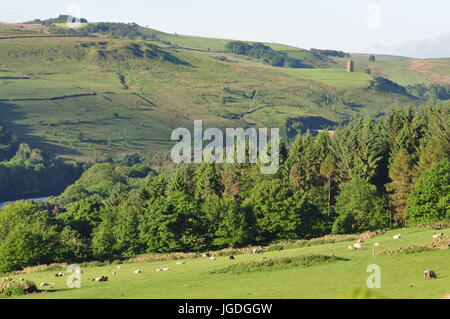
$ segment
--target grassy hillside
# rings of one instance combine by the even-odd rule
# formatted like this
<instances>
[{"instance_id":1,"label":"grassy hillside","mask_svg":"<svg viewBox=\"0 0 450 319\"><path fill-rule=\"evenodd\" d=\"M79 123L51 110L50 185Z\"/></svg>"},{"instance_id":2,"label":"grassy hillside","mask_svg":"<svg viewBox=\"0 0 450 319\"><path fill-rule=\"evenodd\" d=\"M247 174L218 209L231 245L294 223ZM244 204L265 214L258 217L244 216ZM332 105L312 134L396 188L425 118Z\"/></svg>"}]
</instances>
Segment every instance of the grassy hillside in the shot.
<instances>
[{"instance_id":1,"label":"grassy hillside","mask_svg":"<svg viewBox=\"0 0 450 319\"><path fill-rule=\"evenodd\" d=\"M69 274L61 278L53 277L58 270L13 275L15 280L21 277L35 281L38 285L42 282L55 283L54 286L44 288L49 293L24 296L20 298L161 298L251 298L341 298L347 295L350 289L365 288L367 277L371 274L366 272L368 265L375 264L381 266L381 288L370 290L375 296L387 298L440 298L450 293L450 279L448 265L448 250L441 249L372 257L372 247L375 242L381 244L376 253L393 250L403 247L422 246L432 242L433 230L416 228L410 228L387 232L365 241L362 250L354 251L347 250L347 245L352 245L355 241L348 241L267 252L261 255L248 254L236 255L236 260L232 261L225 256L219 257L214 263L207 258L190 258L182 259L187 264L177 265L175 260L157 261L137 263L125 263L122 270L117 270L117 265L83 268L84 273L81 278L81 289L68 289L65 283ZM333 254L346 260L331 260L327 262L314 262L307 266L291 266L287 264L281 269L273 269L269 266L253 271L242 273L231 272L227 267L233 264L261 260L265 258L274 258L302 256L311 254L328 255ZM434 269L438 275L438 279L424 280L423 273L425 269ZM89 280L99 276L109 276L108 282L94 282ZM169 271L156 273L155 269L169 267ZM402 239L394 240L393 235L398 233L402 234ZM140 269L143 274L133 274L135 269ZM443 233L449 235L450 229L445 229ZM111 275L114 270L118 275Z\"/></svg>"},{"instance_id":2,"label":"grassy hillside","mask_svg":"<svg viewBox=\"0 0 450 319\"><path fill-rule=\"evenodd\" d=\"M372 70L372 75L385 77L404 86L419 84L426 84L437 83L446 85L450 84L450 58L434 59L409 59L405 58L401 59L395 57L391 58L387 57L377 59L374 63L369 62L368 58L358 55L354 58L356 71L363 72L367 69ZM348 59L336 58L335 60L339 66L343 69Z\"/></svg>"},{"instance_id":3,"label":"grassy hillside","mask_svg":"<svg viewBox=\"0 0 450 319\"><path fill-rule=\"evenodd\" d=\"M318 129L317 122L333 127L355 116L380 114L392 108L420 102L409 96L366 89L373 77L364 73L366 65L359 59L356 64L357 73L344 73L345 59L332 59L316 55L309 51L279 44L268 44L275 50L280 50L317 68L314 69L293 69L272 67L250 57L224 52L226 40L177 35L144 28L139 29L154 40L126 39L102 37L74 37L48 34L48 28L37 25L11 25L1 24L0 30L0 88L0 124L12 130L21 139L52 153L69 158L83 159L102 156L112 156L118 153L141 151L159 152L168 150L172 144L170 134L174 127L191 127L194 119L202 119L206 126L226 127L271 126L280 128L283 134L293 135L289 125L294 122L314 118L304 129ZM375 75L388 75L401 83L432 81L436 75L407 70L410 60L388 60L376 62ZM446 79L447 70L428 66L436 74L442 73L438 80ZM399 69L393 68L393 63L399 63Z\"/></svg>"}]
</instances>

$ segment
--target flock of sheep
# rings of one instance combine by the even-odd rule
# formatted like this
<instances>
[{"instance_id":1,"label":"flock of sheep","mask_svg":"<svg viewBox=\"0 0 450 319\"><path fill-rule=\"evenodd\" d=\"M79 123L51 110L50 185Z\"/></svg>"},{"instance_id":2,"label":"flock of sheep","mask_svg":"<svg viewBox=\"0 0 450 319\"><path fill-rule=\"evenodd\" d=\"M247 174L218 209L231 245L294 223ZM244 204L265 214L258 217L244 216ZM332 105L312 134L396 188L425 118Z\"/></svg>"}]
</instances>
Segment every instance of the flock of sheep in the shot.
<instances>
[{"instance_id":1,"label":"flock of sheep","mask_svg":"<svg viewBox=\"0 0 450 319\"><path fill-rule=\"evenodd\" d=\"M361 250L364 243L364 239L359 239L352 245L348 245L347 249L352 251L357 250ZM438 278L434 270L429 269L424 271L424 276L425 280L434 278L434 279ZM214 254L206 253L201 255L204 258L209 258L210 261L216 261L218 257ZM101 276L92 279L92 281L99 282L107 282L109 277L105 276ZM257 247L253 247L252 252L256 254L264 252L264 248L260 246L255 246ZM433 234L433 239L438 239L443 237L444 233ZM380 247L380 243L377 242L373 244L373 251L375 256L375 249ZM169 271L171 269L167 267L168 268L157 268L156 271L159 272ZM52 286L56 284L52 283L44 283L46 282L40 284L41 287ZM401 239L401 234L397 234L393 236L393 239ZM62 277L65 275L60 272L55 274L55 277ZM186 261L177 261L176 264L181 265L186 264ZM143 272L139 269L134 270L134 274L140 274ZM117 272L123 270L123 266L117 266ZM235 260L235 256L229 256L229 260ZM111 275L118 275L115 270ZM77 270L76 273L84 273L80 270ZM22 277L18 280L24 280Z\"/></svg>"},{"instance_id":2,"label":"flock of sheep","mask_svg":"<svg viewBox=\"0 0 450 319\"><path fill-rule=\"evenodd\" d=\"M91 279L91 280L97 282L104 282L108 281L109 276L102 276ZM208 258L212 261L216 261L217 257L208 253L207 254L203 254L202 257L207 258ZM54 284L56 283L45 283L45 282L40 284L41 287L52 286L56 285ZM253 253L258 253L262 251L263 251L261 247L256 247L253 249ZM170 268L166 267L168 268L157 268L156 270L157 272L166 271L170 270ZM54 275L56 277L63 277L64 273L59 272ZM143 272L139 269L137 269L132 273L136 274L140 274ZM187 263L184 261L177 261L176 264L178 265L182 265ZM121 265L117 266L117 271L124 270L123 269ZM229 260L235 260L235 256L229 256ZM112 271L112 275L117 275L116 271ZM80 270L78 270L77 273L84 273ZM25 280L22 278L20 278L20 280Z\"/></svg>"},{"instance_id":3,"label":"flock of sheep","mask_svg":"<svg viewBox=\"0 0 450 319\"><path fill-rule=\"evenodd\" d=\"M347 249L352 251L354 250L358 250L362 249L362 244L363 246L364 240L362 239L358 239L357 242L352 245L348 245ZM434 278L434 279L438 278L434 270L429 269L424 271L424 276L425 280ZM433 234L432 238L435 239L439 239L443 237L445 235L442 233L436 233L438 234ZM373 244L374 254L375 256L375 248L381 247L379 246L381 245L377 242ZM393 239L401 239L401 234L397 234L393 236Z\"/></svg>"}]
</instances>

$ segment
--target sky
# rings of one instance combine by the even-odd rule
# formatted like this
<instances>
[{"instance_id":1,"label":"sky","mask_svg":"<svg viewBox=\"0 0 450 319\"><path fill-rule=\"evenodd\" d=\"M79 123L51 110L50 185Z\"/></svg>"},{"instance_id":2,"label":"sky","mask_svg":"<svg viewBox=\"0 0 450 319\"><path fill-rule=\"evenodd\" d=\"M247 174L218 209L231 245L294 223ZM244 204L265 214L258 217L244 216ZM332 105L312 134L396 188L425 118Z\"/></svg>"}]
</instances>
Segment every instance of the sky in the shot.
<instances>
[{"instance_id":1,"label":"sky","mask_svg":"<svg viewBox=\"0 0 450 319\"><path fill-rule=\"evenodd\" d=\"M313 48L342 50L346 52L392 54L421 58L450 57L450 1L446 0L291 0L228 0L224 1L212 0L129 0L125 1L107 0L16 0L0 7L0 22L22 22L38 18L43 19L69 13L77 12L89 21L133 22L165 32L218 38L281 43L308 49Z\"/></svg>"}]
</instances>

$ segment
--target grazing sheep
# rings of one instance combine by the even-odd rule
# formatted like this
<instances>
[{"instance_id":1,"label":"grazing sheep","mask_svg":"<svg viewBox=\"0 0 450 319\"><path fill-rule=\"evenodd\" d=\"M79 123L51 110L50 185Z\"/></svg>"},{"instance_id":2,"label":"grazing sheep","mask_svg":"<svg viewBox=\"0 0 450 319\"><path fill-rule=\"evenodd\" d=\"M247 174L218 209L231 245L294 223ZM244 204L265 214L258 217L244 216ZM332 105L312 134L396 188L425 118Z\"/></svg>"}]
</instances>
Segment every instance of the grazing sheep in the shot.
<instances>
[{"instance_id":1,"label":"grazing sheep","mask_svg":"<svg viewBox=\"0 0 450 319\"><path fill-rule=\"evenodd\" d=\"M140 274L141 272L141 270L137 269L139 270L135 270L134 273L135 274Z\"/></svg>"},{"instance_id":2,"label":"grazing sheep","mask_svg":"<svg viewBox=\"0 0 450 319\"><path fill-rule=\"evenodd\" d=\"M235 257L234 256L230 256L229 259L231 260L235 260Z\"/></svg>"},{"instance_id":3,"label":"grazing sheep","mask_svg":"<svg viewBox=\"0 0 450 319\"><path fill-rule=\"evenodd\" d=\"M102 276L100 277L96 277L98 278L93 279L93 281L100 282L106 282L108 279L108 277Z\"/></svg>"},{"instance_id":4,"label":"grazing sheep","mask_svg":"<svg viewBox=\"0 0 450 319\"><path fill-rule=\"evenodd\" d=\"M374 243L373 245L374 247L378 247L381 245L378 243Z\"/></svg>"},{"instance_id":5,"label":"grazing sheep","mask_svg":"<svg viewBox=\"0 0 450 319\"><path fill-rule=\"evenodd\" d=\"M84 272L80 269L78 269L74 272L77 274L83 274Z\"/></svg>"},{"instance_id":6,"label":"grazing sheep","mask_svg":"<svg viewBox=\"0 0 450 319\"><path fill-rule=\"evenodd\" d=\"M157 269L155 270L159 272L162 271L167 271L171 268L159 268Z\"/></svg>"},{"instance_id":7,"label":"grazing sheep","mask_svg":"<svg viewBox=\"0 0 450 319\"><path fill-rule=\"evenodd\" d=\"M112 275L116 275L117 273L116 272L112 272Z\"/></svg>"},{"instance_id":8,"label":"grazing sheep","mask_svg":"<svg viewBox=\"0 0 450 319\"><path fill-rule=\"evenodd\" d=\"M260 246L257 246L253 247L253 251L252 249L253 254L262 253L264 252L264 249Z\"/></svg>"},{"instance_id":9,"label":"grazing sheep","mask_svg":"<svg viewBox=\"0 0 450 319\"><path fill-rule=\"evenodd\" d=\"M361 249L362 247L362 245L360 243L356 243L352 246L356 249Z\"/></svg>"},{"instance_id":10,"label":"grazing sheep","mask_svg":"<svg viewBox=\"0 0 450 319\"><path fill-rule=\"evenodd\" d=\"M363 239L359 239L358 238L357 243L364 243L364 240Z\"/></svg>"},{"instance_id":11,"label":"grazing sheep","mask_svg":"<svg viewBox=\"0 0 450 319\"><path fill-rule=\"evenodd\" d=\"M215 261L218 259L214 256L211 256L210 259L210 261Z\"/></svg>"},{"instance_id":12,"label":"grazing sheep","mask_svg":"<svg viewBox=\"0 0 450 319\"><path fill-rule=\"evenodd\" d=\"M21 277L18 279L21 281L25 281L25 279Z\"/></svg>"},{"instance_id":13,"label":"grazing sheep","mask_svg":"<svg viewBox=\"0 0 450 319\"><path fill-rule=\"evenodd\" d=\"M180 261L175 264L179 265L186 264L186 262L182 261Z\"/></svg>"},{"instance_id":14,"label":"grazing sheep","mask_svg":"<svg viewBox=\"0 0 450 319\"><path fill-rule=\"evenodd\" d=\"M439 233L437 234L433 234L432 238L434 239L438 239L442 237L443 235L443 233Z\"/></svg>"},{"instance_id":15,"label":"grazing sheep","mask_svg":"<svg viewBox=\"0 0 450 319\"><path fill-rule=\"evenodd\" d=\"M425 280L433 278L437 279L436 273L432 270L425 270L424 272L424 276Z\"/></svg>"},{"instance_id":16,"label":"grazing sheep","mask_svg":"<svg viewBox=\"0 0 450 319\"><path fill-rule=\"evenodd\" d=\"M354 249L354 247L350 245L350 246L347 247L347 249L353 251Z\"/></svg>"},{"instance_id":17,"label":"grazing sheep","mask_svg":"<svg viewBox=\"0 0 450 319\"><path fill-rule=\"evenodd\" d=\"M121 266L117 266L117 270L122 270L124 268Z\"/></svg>"},{"instance_id":18,"label":"grazing sheep","mask_svg":"<svg viewBox=\"0 0 450 319\"><path fill-rule=\"evenodd\" d=\"M401 238L401 234L396 234L398 235L394 235L393 238L394 239L400 239Z\"/></svg>"}]
</instances>

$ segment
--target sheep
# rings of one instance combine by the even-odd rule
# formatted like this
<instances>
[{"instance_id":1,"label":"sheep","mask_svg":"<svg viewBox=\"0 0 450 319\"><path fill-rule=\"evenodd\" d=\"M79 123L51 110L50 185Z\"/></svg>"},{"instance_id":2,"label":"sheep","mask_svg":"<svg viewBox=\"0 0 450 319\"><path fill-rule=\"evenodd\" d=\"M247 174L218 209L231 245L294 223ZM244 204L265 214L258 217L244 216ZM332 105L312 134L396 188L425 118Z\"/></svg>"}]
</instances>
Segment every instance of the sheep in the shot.
<instances>
[{"instance_id":1,"label":"sheep","mask_svg":"<svg viewBox=\"0 0 450 319\"><path fill-rule=\"evenodd\" d=\"M437 279L436 273L432 270L425 270L424 272L424 276L425 280L433 278Z\"/></svg>"},{"instance_id":2,"label":"sheep","mask_svg":"<svg viewBox=\"0 0 450 319\"><path fill-rule=\"evenodd\" d=\"M157 269L155 270L159 272L162 271L167 271L171 268L159 268Z\"/></svg>"},{"instance_id":3,"label":"sheep","mask_svg":"<svg viewBox=\"0 0 450 319\"><path fill-rule=\"evenodd\" d=\"M138 269L134 271L134 274L140 274L141 272L142 271Z\"/></svg>"},{"instance_id":4,"label":"sheep","mask_svg":"<svg viewBox=\"0 0 450 319\"><path fill-rule=\"evenodd\" d=\"M112 272L112 275L116 275L117 273L116 272Z\"/></svg>"},{"instance_id":5,"label":"sheep","mask_svg":"<svg viewBox=\"0 0 450 319\"><path fill-rule=\"evenodd\" d=\"M215 261L218 259L214 256L211 256L210 259L210 261Z\"/></svg>"},{"instance_id":6,"label":"sheep","mask_svg":"<svg viewBox=\"0 0 450 319\"><path fill-rule=\"evenodd\" d=\"M394 239L400 239L401 238L401 234L396 234L398 235L394 235L393 238Z\"/></svg>"},{"instance_id":7,"label":"sheep","mask_svg":"<svg viewBox=\"0 0 450 319\"><path fill-rule=\"evenodd\" d=\"M44 282L40 284L41 287L52 286L56 284L52 283L48 283Z\"/></svg>"},{"instance_id":8,"label":"sheep","mask_svg":"<svg viewBox=\"0 0 450 319\"><path fill-rule=\"evenodd\" d=\"M60 273L55 274L54 276L57 277L63 277L64 275L64 274L60 272Z\"/></svg>"},{"instance_id":9,"label":"sheep","mask_svg":"<svg viewBox=\"0 0 450 319\"><path fill-rule=\"evenodd\" d=\"M80 269L78 269L74 272L77 274L83 274L84 272Z\"/></svg>"},{"instance_id":10,"label":"sheep","mask_svg":"<svg viewBox=\"0 0 450 319\"><path fill-rule=\"evenodd\" d=\"M20 276L19 281L25 281L25 279L21 277Z\"/></svg>"},{"instance_id":11,"label":"sheep","mask_svg":"<svg viewBox=\"0 0 450 319\"><path fill-rule=\"evenodd\" d=\"M179 261L175 264L179 265L186 264L186 262L184 261Z\"/></svg>"},{"instance_id":12,"label":"sheep","mask_svg":"<svg viewBox=\"0 0 450 319\"><path fill-rule=\"evenodd\" d=\"M122 270L124 268L121 266L117 266L117 270Z\"/></svg>"},{"instance_id":13,"label":"sheep","mask_svg":"<svg viewBox=\"0 0 450 319\"><path fill-rule=\"evenodd\" d=\"M253 251L252 249L253 254L262 253L264 252L263 248L260 246L257 246L253 247Z\"/></svg>"},{"instance_id":14,"label":"sheep","mask_svg":"<svg viewBox=\"0 0 450 319\"><path fill-rule=\"evenodd\" d=\"M101 282L105 282L109 279L107 278L109 277L101 276L99 277L98 277L92 280L92 281Z\"/></svg>"},{"instance_id":15,"label":"sheep","mask_svg":"<svg viewBox=\"0 0 450 319\"><path fill-rule=\"evenodd\" d=\"M352 246L356 249L361 249L362 247L362 245L360 243L356 243Z\"/></svg>"},{"instance_id":16,"label":"sheep","mask_svg":"<svg viewBox=\"0 0 450 319\"><path fill-rule=\"evenodd\" d=\"M364 240L362 239L357 239L357 243L364 243Z\"/></svg>"},{"instance_id":17,"label":"sheep","mask_svg":"<svg viewBox=\"0 0 450 319\"><path fill-rule=\"evenodd\" d=\"M235 260L235 257L233 256L229 256L229 260Z\"/></svg>"},{"instance_id":18,"label":"sheep","mask_svg":"<svg viewBox=\"0 0 450 319\"><path fill-rule=\"evenodd\" d=\"M354 247L350 245L346 248L351 251L354 250Z\"/></svg>"},{"instance_id":19,"label":"sheep","mask_svg":"<svg viewBox=\"0 0 450 319\"><path fill-rule=\"evenodd\" d=\"M373 246L376 247L380 247L380 244L378 243L374 243Z\"/></svg>"},{"instance_id":20,"label":"sheep","mask_svg":"<svg viewBox=\"0 0 450 319\"><path fill-rule=\"evenodd\" d=\"M442 237L443 235L443 233L439 233L437 234L433 234L432 238L434 239L438 239Z\"/></svg>"}]
</instances>

